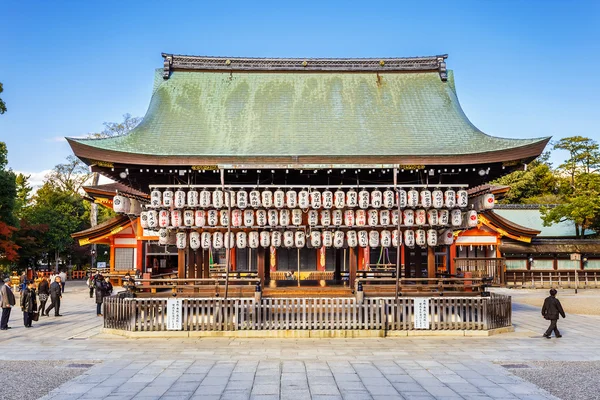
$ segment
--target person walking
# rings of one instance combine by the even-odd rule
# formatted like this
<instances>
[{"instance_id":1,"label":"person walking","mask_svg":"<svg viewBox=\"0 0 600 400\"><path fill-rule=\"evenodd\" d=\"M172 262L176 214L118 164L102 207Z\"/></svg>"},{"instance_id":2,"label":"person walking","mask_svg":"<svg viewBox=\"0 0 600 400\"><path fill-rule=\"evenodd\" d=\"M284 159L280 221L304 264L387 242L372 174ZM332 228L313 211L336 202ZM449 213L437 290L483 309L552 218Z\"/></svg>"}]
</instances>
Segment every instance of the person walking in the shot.
<instances>
[{"instance_id":1,"label":"person walking","mask_svg":"<svg viewBox=\"0 0 600 400\"><path fill-rule=\"evenodd\" d=\"M16 300L12 291L10 287L10 278L7 278L2 281L0 279L0 306L2 309L2 313L0 319L0 330L5 330L10 329L8 323L10 316L11 312L11 308L16 304Z\"/></svg>"},{"instance_id":2,"label":"person walking","mask_svg":"<svg viewBox=\"0 0 600 400\"><path fill-rule=\"evenodd\" d=\"M46 277L42 276L40 281L38 284L38 291L37 289L40 304L39 306L39 310L41 310L42 315L45 315L44 312L46 304L47 301L50 293L49 288L49 283Z\"/></svg>"},{"instance_id":3,"label":"person walking","mask_svg":"<svg viewBox=\"0 0 600 400\"><path fill-rule=\"evenodd\" d=\"M55 316L62 316L60 313L60 302L62 295L62 291L61 282L60 276L57 275L54 282L50 286L50 294L51 304L45 311L46 316L49 316L49 312L54 308L55 312Z\"/></svg>"},{"instance_id":4,"label":"person walking","mask_svg":"<svg viewBox=\"0 0 600 400\"><path fill-rule=\"evenodd\" d=\"M67 275L65 271L63 270L59 273L59 277L61 278L61 288L63 294L65 290L66 279L67 281Z\"/></svg>"},{"instance_id":5,"label":"person walking","mask_svg":"<svg viewBox=\"0 0 600 400\"><path fill-rule=\"evenodd\" d=\"M107 291L106 283L103 278L102 274L98 274L95 281L95 298L97 310L97 316L102 316L102 306L104 297Z\"/></svg>"},{"instance_id":6,"label":"person walking","mask_svg":"<svg viewBox=\"0 0 600 400\"><path fill-rule=\"evenodd\" d=\"M542 309L542 314L545 319L550 321L550 325L547 330L543 335L545 338L550 339L553 331L554 331L556 339L562 337L557 327L557 322L559 318L559 315L566 319L564 311L560 302L556 297L557 291L556 289L550 289L550 296L545 299Z\"/></svg>"},{"instance_id":7,"label":"person walking","mask_svg":"<svg viewBox=\"0 0 600 400\"><path fill-rule=\"evenodd\" d=\"M22 292L20 305L23 312L24 324L25 327L28 328L32 327L32 323L34 314L38 310L37 305L35 288L34 281L30 279L27 283L26 289Z\"/></svg>"}]
</instances>

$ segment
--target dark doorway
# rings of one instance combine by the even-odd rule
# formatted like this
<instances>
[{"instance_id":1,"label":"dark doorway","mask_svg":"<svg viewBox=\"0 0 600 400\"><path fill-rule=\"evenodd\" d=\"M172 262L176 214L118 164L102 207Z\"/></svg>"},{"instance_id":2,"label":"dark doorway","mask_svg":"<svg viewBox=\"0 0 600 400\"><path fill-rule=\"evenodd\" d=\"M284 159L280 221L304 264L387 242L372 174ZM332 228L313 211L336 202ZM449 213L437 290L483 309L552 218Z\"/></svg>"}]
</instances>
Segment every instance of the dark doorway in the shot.
<instances>
[{"instance_id":1,"label":"dark doorway","mask_svg":"<svg viewBox=\"0 0 600 400\"><path fill-rule=\"evenodd\" d=\"M408 278L428 278L427 267L427 248L423 249L419 247L409 248L407 247L405 251L405 263L406 267L405 276Z\"/></svg>"}]
</instances>

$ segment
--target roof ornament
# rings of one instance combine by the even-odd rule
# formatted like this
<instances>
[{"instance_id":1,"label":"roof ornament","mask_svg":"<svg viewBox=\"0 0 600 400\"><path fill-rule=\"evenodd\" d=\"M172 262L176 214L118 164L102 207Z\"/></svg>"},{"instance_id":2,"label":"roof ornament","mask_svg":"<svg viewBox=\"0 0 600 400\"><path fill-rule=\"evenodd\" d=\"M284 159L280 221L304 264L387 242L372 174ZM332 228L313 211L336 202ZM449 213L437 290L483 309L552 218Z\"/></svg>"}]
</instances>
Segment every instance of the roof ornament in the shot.
<instances>
[{"instance_id":1,"label":"roof ornament","mask_svg":"<svg viewBox=\"0 0 600 400\"><path fill-rule=\"evenodd\" d=\"M437 58L438 64L438 69L440 77L443 82L447 82L447 73L446 64L445 60L446 56L440 56Z\"/></svg>"},{"instance_id":2,"label":"roof ornament","mask_svg":"<svg viewBox=\"0 0 600 400\"><path fill-rule=\"evenodd\" d=\"M170 71L173 61L173 56L171 55L163 54L164 60L163 79L165 80L169 79L170 75Z\"/></svg>"}]
</instances>

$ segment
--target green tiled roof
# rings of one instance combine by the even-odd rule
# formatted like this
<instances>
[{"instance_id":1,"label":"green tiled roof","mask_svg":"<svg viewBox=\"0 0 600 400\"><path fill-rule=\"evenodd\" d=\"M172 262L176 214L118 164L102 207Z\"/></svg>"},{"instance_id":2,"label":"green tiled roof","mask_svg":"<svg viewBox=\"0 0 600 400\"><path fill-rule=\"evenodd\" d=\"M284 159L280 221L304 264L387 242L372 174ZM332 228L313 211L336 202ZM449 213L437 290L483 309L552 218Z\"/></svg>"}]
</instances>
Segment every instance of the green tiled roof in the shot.
<instances>
[{"instance_id":1,"label":"green tiled roof","mask_svg":"<svg viewBox=\"0 0 600 400\"><path fill-rule=\"evenodd\" d=\"M548 139L506 139L489 136L477 129L464 114L457 99L452 72L448 75L448 82L442 82L438 72L390 73L352 73L330 72L302 73L276 72L225 72L173 71L168 81L162 79L163 69L158 69L150 106L141 124L126 136L103 139L71 139L77 142L96 148L121 152L162 156L328 156L379 155L383 156L458 155L506 150L541 142Z\"/></svg>"}]
</instances>

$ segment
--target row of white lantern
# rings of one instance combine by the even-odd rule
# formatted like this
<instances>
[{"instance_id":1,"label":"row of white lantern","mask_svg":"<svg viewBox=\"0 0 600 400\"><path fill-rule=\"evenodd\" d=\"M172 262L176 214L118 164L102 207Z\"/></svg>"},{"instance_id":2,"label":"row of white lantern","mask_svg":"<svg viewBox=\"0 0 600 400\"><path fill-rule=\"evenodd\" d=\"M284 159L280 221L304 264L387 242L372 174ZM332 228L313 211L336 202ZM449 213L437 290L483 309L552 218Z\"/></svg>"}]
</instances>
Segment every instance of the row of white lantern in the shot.
<instances>
[{"instance_id":1,"label":"row of white lantern","mask_svg":"<svg viewBox=\"0 0 600 400\"><path fill-rule=\"evenodd\" d=\"M399 203L400 208L414 208L418 207L431 208L466 208L468 204L468 194L466 190L460 190L456 191L449 189L444 192L438 189L431 191L427 189L419 191L415 189L394 191L390 189L383 191L376 189L369 192L364 189L357 192L353 189L346 191L340 190L334 191L302 190L298 192L294 190L283 191L279 189L274 192L270 190L235 191L225 191L218 189L211 192L205 189L199 192L195 190L184 191L180 189L174 192L168 189L163 192L155 188L151 193L151 207L157 208L164 207L184 208L189 207L213 208L236 207L241 209L250 208L297 208L306 209L357 208L366 209L370 207L375 208L395 208Z\"/></svg>"},{"instance_id":2,"label":"row of white lantern","mask_svg":"<svg viewBox=\"0 0 600 400\"><path fill-rule=\"evenodd\" d=\"M117 195L113 197L113 210L117 213L127 214L132 215L140 215L142 210L141 204L138 200L130 198L121 195Z\"/></svg>"},{"instance_id":3,"label":"row of white lantern","mask_svg":"<svg viewBox=\"0 0 600 400\"><path fill-rule=\"evenodd\" d=\"M368 231L364 230L358 231L351 230L346 232L340 231L312 231L307 234L303 231L275 231L271 232L265 231L260 232L252 231L248 233L242 231L235 233L211 232L190 232L189 237L189 247L194 250L201 249L242 248L248 248L271 247L302 248L308 245L313 248L329 247L342 248L345 244L349 247L397 247L403 243L408 247L421 246L436 246L440 244L448 245L453 243L453 230L445 230L440 238L437 231L432 229L428 230L419 229L417 230L405 230L399 235L397 230ZM188 236L186 232L177 232L161 229L159 233L159 244L164 245L175 243L179 249L185 249L188 244Z\"/></svg>"},{"instance_id":4,"label":"row of white lantern","mask_svg":"<svg viewBox=\"0 0 600 400\"><path fill-rule=\"evenodd\" d=\"M279 210L270 209L246 210L235 209L231 211L231 222L229 218L230 214L228 210L163 210L157 211L153 210L143 211L140 220L143 228L170 227L202 227L231 226L235 228L241 227L266 226L274 227L281 226L303 226L305 213L300 209L289 210L285 209ZM396 210L372 210L320 210L310 210L306 213L307 226L319 226L396 226L400 224L406 226L449 226L460 227L463 223L463 214L460 209L446 210L406 209L400 212ZM477 212L469 209L466 213L466 225L471 228L477 225Z\"/></svg>"}]
</instances>

